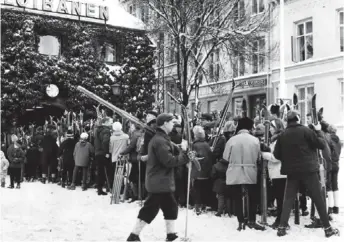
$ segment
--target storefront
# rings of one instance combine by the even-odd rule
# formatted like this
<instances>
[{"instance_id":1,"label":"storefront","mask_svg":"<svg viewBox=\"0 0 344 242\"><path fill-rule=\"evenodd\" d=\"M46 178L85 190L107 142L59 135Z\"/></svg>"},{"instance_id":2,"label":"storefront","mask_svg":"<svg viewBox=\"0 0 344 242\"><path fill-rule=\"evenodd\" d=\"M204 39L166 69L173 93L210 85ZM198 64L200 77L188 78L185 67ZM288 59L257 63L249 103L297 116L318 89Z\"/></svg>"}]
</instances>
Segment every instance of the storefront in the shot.
<instances>
[{"instance_id":1,"label":"storefront","mask_svg":"<svg viewBox=\"0 0 344 242\"><path fill-rule=\"evenodd\" d=\"M232 104L229 110L235 116L241 116L243 111L243 103L246 102L247 110L247 116L253 119L259 114L259 112L267 102L268 95L272 94L268 92L267 83L267 77L264 73L264 75L259 75L236 78L234 80L237 86L234 91L233 97ZM229 93L232 86L232 81L213 84L209 84L201 86L199 91L200 112L205 113L221 112L228 98ZM194 104L194 95L193 93L189 100ZM194 105L192 105L194 111ZM216 88L213 87L216 85Z\"/></svg>"}]
</instances>

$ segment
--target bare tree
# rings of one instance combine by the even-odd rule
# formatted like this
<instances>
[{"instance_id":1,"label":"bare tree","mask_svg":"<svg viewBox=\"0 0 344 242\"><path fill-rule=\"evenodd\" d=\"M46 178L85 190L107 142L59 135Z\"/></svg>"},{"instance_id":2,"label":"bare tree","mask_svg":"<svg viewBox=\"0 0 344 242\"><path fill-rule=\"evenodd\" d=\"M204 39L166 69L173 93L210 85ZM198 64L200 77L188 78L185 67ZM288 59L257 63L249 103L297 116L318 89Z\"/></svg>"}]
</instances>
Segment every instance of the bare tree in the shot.
<instances>
[{"instance_id":1,"label":"bare tree","mask_svg":"<svg viewBox=\"0 0 344 242\"><path fill-rule=\"evenodd\" d=\"M154 34L163 33L168 36L173 40L167 45L175 51L175 60L177 72L177 77L176 84L183 104L187 105L192 91L199 87L202 75L208 82L217 82L218 72L214 77L213 69L207 71L205 67L214 58L213 54L220 49L225 50L229 56L240 56L245 59L248 60L254 50L254 43L261 35L267 31L269 18L268 11L262 11L258 14L252 14L245 5L243 0L148 0L146 1L151 11L149 30ZM265 53L254 53L259 56Z\"/></svg>"}]
</instances>

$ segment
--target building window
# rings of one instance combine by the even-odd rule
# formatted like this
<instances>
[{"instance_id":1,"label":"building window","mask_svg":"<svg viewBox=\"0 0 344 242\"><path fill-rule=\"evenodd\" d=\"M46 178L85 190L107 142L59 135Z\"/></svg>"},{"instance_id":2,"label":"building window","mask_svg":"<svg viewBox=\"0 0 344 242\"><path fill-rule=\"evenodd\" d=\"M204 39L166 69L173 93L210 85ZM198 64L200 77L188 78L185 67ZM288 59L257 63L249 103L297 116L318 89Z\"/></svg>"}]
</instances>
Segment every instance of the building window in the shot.
<instances>
[{"instance_id":1,"label":"building window","mask_svg":"<svg viewBox=\"0 0 344 242\"><path fill-rule=\"evenodd\" d=\"M313 28L312 21L306 21L301 23L297 24L297 28L296 33L297 31L296 41L297 55L296 57L298 61L303 61L313 57Z\"/></svg>"},{"instance_id":2,"label":"building window","mask_svg":"<svg viewBox=\"0 0 344 242\"><path fill-rule=\"evenodd\" d=\"M170 42L169 55L169 64L175 63L177 59L177 55L176 46L175 39L172 37L170 37L169 42Z\"/></svg>"},{"instance_id":3,"label":"building window","mask_svg":"<svg viewBox=\"0 0 344 242\"><path fill-rule=\"evenodd\" d=\"M212 113L212 112L216 111L217 104L217 100L212 100L214 101L208 101L208 113Z\"/></svg>"},{"instance_id":4,"label":"building window","mask_svg":"<svg viewBox=\"0 0 344 242\"><path fill-rule=\"evenodd\" d=\"M56 36L53 36L48 35L44 36L40 36L39 39L39 43L38 52L43 55L50 56L54 56L58 57L60 55L61 47L59 40Z\"/></svg>"},{"instance_id":5,"label":"building window","mask_svg":"<svg viewBox=\"0 0 344 242\"><path fill-rule=\"evenodd\" d=\"M217 49L212 53L210 54L209 59L210 63L209 64L209 72L210 82L215 82L219 80L220 70L220 53L219 49Z\"/></svg>"},{"instance_id":6,"label":"building window","mask_svg":"<svg viewBox=\"0 0 344 242\"><path fill-rule=\"evenodd\" d=\"M341 112L344 113L344 80L341 80L340 85L340 91L341 107Z\"/></svg>"},{"instance_id":7,"label":"building window","mask_svg":"<svg viewBox=\"0 0 344 242\"><path fill-rule=\"evenodd\" d=\"M252 0L252 13L255 14L262 13L264 11L265 7L265 2L264 4L265 0Z\"/></svg>"},{"instance_id":8,"label":"building window","mask_svg":"<svg viewBox=\"0 0 344 242\"><path fill-rule=\"evenodd\" d=\"M234 112L234 117L241 116L242 114L242 104L243 98L241 97L237 98L234 98L234 110L233 114Z\"/></svg>"},{"instance_id":9,"label":"building window","mask_svg":"<svg viewBox=\"0 0 344 242\"><path fill-rule=\"evenodd\" d=\"M253 73L257 73L263 71L265 66L265 39L263 38L260 39L253 42L253 44L252 53L253 51L252 60L252 66L253 70L252 71Z\"/></svg>"},{"instance_id":10,"label":"building window","mask_svg":"<svg viewBox=\"0 0 344 242\"><path fill-rule=\"evenodd\" d=\"M116 45L107 43L105 43L103 50L103 54L102 52L103 57L103 61L107 63L111 64L116 62Z\"/></svg>"},{"instance_id":11,"label":"building window","mask_svg":"<svg viewBox=\"0 0 344 242\"><path fill-rule=\"evenodd\" d=\"M135 16L136 16L136 5L134 4L132 5L130 5L129 8L129 13Z\"/></svg>"},{"instance_id":12,"label":"building window","mask_svg":"<svg viewBox=\"0 0 344 242\"><path fill-rule=\"evenodd\" d=\"M298 88L298 92L299 102L298 108L301 116L301 124L305 125L306 123L306 115L311 112L311 103L312 97L314 94L314 88L313 84L311 84L309 85L303 86Z\"/></svg>"},{"instance_id":13,"label":"building window","mask_svg":"<svg viewBox=\"0 0 344 242\"><path fill-rule=\"evenodd\" d=\"M343 52L344 52L344 12L342 9L339 13L339 17L340 31L340 51Z\"/></svg>"}]
</instances>

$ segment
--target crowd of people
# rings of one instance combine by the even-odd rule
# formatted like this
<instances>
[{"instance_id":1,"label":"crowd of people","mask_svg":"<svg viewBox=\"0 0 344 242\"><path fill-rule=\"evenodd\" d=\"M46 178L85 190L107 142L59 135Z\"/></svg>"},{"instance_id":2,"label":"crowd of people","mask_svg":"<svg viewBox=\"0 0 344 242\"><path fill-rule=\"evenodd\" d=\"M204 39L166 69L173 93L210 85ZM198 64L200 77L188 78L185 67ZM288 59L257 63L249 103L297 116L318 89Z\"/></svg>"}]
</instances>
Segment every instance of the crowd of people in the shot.
<instances>
[{"instance_id":1,"label":"crowd of people","mask_svg":"<svg viewBox=\"0 0 344 242\"><path fill-rule=\"evenodd\" d=\"M131 203L141 198L145 201L128 241L138 241L141 230L154 219L161 207L166 221L167 240L172 241L178 238L173 226L178 214L178 206L185 207L187 200L188 167L190 167L190 147L195 152L201 167L199 171L193 164L191 171L191 184L190 203L197 215L213 210L216 216L237 216L239 232L247 227L258 230L265 230L265 226L256 222L256 215L261 213L260 203L261 193L261 165L262 159L268 160L268 168L267 187L269 216L276 216L273 226L279 236L284 236L289 227L288 221L297 192L301 194L300 199L302 216L308 216L307 195L312 198L321 219L313 217L309 228L324 228L326 237L339 234L338 230L330 226L331 213L338 214L338 181L339 159L342 145L336 133L335 127L323 121L318 125L313 125L309 119L308 126L300 125L300 115L293 110L288 113L286 120L279 119L279 113L270 113L269 148L266 144L265 127L260 119L252 120L246 117L228 118L218 139L214 133L218 122L214 121L212 115L206 114L202 115L192 128L192 144L188 144L185 140L184 120L179 116L151 111L147 113L145 121L148 129L134 123L125 123L115 122L109 117L103 117L94 129L84 130L80 135L69 128L64 136L59 135L54 126L48 126L44 134L41 127L37 128L27 145L22 145L16 134L11 135L12 144L1 154L1 186L5 187L5 178L7 171L10 176L10 188L19 188L23 180L29 182L40 180L44 185L46 182L57 183L63 187L74 191L79 184L83 191L91 187L96 188L98 195L106 195L112 188L116 167L119 160L126 159L130 165L127 171L131 189L125 195ZM318 150L321 150L324 158L327 178L326 187L328 198L328 209L320 194ZM242 199L242 184L248 190L248 214L244 214Z\"/></svg>"}]
</instances>

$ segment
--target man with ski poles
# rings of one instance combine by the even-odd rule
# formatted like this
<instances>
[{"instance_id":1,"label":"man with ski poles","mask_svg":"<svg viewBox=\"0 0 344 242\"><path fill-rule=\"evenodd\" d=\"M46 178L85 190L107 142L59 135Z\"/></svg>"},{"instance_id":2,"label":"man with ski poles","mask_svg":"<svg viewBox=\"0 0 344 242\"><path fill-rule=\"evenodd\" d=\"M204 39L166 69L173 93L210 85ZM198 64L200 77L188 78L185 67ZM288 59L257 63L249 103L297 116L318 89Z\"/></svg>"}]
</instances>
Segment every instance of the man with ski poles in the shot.
<instances>
[{"instance_id":1,"label":"man with ski poles","mask_svg":"<svg viewBox=\"0 0 344 242\"><path fill-rule=\"evenodd\" d=\"M178 205L174 195L175 189L175 180L174 173L175 167L181 166L189 162L187 151L187 142L182 142L180 148L172 144L169 136L168 135L172 130L174 126L173 115L164 113L157 116L156 123L158 127L156 133L150 142L148 148L148 156L146 168L146 180L145 182L146 188L149 194L143 206L140 210L137 221L132 232L126 241L140 241L139 235L143 228L154 220L160 209L162 210L165 219L167 236L166 241L173 241L178 237L174 229L174 223L178 216ZM176 154L177 148L179 152Z\"/></svg>"},{"instance_id":2,"label":"man with ski poles","mask_svg":"<svg viewBox=\"0 0 344 242\"><path fill-rule=\"evenodd\" d=\"M274 152L273 151L275 158L281 161L281 175L287 175L287 181L283 205L283 209L277 235L282 236L286 235L286 233L290 212L293 206L297 191L298 191L300 182L304 184L316 206L324 227L326 237L330 237L334 235L339 235L339 230L331 227L324 200L321 195L321 189L318 174L319 170L319 166L317 154L317 149L324 149L325 141L321 132L319 132L321 128L320 124L313 126L317 132L314 132L308 128L300 124L300 116L298 112L293 110L287 112L287 129L278 137Z\"/></svg>"}]
</instances>

